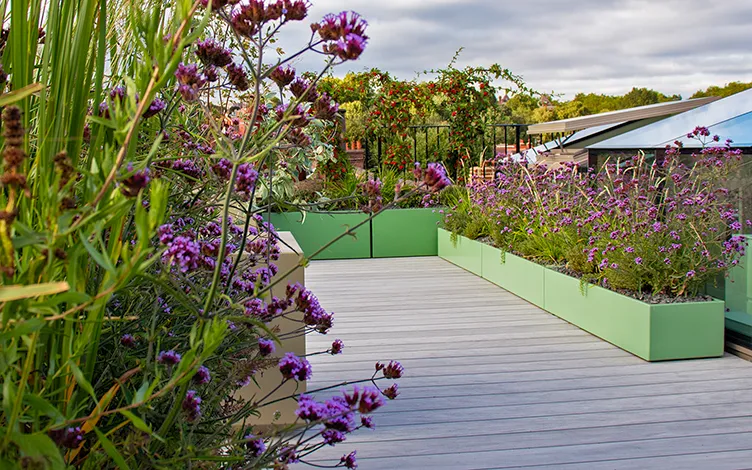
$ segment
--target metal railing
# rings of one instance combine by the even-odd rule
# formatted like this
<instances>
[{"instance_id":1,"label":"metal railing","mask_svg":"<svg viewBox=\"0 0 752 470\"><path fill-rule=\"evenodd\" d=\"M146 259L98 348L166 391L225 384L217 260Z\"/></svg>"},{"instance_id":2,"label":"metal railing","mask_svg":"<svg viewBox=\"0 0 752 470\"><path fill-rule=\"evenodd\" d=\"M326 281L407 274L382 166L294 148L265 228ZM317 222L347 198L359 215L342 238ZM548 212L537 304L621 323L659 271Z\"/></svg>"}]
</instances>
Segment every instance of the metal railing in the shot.
<instances>
[{"instance_id":1,"label":"metal railing","mask_svg":"<svg viewBox=\"0 0 752 470\"><path fill-rule=\"evenodd\" d=\"M526 132L528 125L524 124L492 124L487 126L473 147L468 149L471 159L471 163L477 163L482 155L487 160L494 157L499 153L508 155L513 153L517 153L540 144L537 140L542 138L535 139ZM451 158L449 131L450 127L446 125L415 125L409 127L408 135L411 148L413 162L445 161ZM391 139L378 138L361 142L364 152L364 168L367 169L381 166L384 162L386 149L391 143ZM452 157L457 158L457 154Z\"/></svg>"}]
</instances>

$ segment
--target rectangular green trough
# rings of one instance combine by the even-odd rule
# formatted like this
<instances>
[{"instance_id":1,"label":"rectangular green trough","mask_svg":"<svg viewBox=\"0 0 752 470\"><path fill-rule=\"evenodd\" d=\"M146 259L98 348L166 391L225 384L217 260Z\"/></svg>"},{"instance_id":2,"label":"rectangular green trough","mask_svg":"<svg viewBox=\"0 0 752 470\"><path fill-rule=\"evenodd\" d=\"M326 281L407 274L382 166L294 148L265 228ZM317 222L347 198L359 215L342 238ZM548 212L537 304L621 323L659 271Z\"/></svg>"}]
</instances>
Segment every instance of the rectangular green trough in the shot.
<instances>
[{"instance_id":1,"label":"rectangular green trough","mask_svg":"<svg viewBox=\"0 0 752 470\"><path fill-rule=\"evenodd\" d=\"M432 256L437 256L438 237L437 225L443 216L440 209L422 208L413 209L390 209L377 214L375 218L357 229L354 237L349 234L315 257L319 260ZM292 232L306 256L312 256L316 251L351 227L366 220L370 216L360 212L335 211L323 213L306 213L304 217L302 212L271 213L271 222L278 231L288 231Z\"/></svg>"},{"instance_id":2,"label":"rectangular green trough","mask_svg":"<svg viewBox=\"0 0 752 470\"><path fill-rule=\"evenodd\" d=\"M578 327L648 361L659 361L723 356L724 350L724 302L719 300L703 302L652 305L597 286L581 284L580 280L507 253L502 261L500 250L460 236L454 244L448 231L439 229L439 256L515 294Z\"/></svg>"},{"instance_id":3,"label":"rectangular green trough","mask_svg":"<svg viewBox=\"0 0 752 470\"><path fill-rule=\"evenodd\" d=\"M344 212L322 213L306 213L305 218L302 212L288 212L284 213L272 213L271 222L277 231L291 231L306 256L311 256L328 243L351 228L367 219L367 215L362 213ZM369 223L357 229L354 234L343 237L314 258L319 260L332 259L357 259L370 257L370 244Z\"/></svg>"}]
</instances>

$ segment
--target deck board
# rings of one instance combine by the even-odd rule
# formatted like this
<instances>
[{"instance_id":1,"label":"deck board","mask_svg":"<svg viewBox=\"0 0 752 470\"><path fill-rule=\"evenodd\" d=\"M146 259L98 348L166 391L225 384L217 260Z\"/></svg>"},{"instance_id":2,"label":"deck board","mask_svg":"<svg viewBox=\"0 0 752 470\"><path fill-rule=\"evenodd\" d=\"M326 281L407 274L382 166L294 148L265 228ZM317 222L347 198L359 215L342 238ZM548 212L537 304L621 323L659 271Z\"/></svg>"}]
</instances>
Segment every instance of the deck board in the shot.
<instances>
[{"instance_id":1,"label":"deck board","mask_svg":"<svg viewBox=\"0 0 752 470\"><path fill-rule=\"evenodd\" d=\"M371 375L375 361L401 360L408 373L400 382L401 397L375 414L377 429L358 431L335 448L322 449L311 461L323 464L357 448L361 470L392 469L600 468L607 469L652 468L748 468L752 462L752 364L734 356L705 360L647 363L561 320L474 275L435 257L314 262L307 270L307 283L325 308L335 312L335 325L329 335L308 337L309 351L322 350L338 337L345 342L344 354L336 357L324 355L310 357L314 370L309 390ZM329 390L317 394L321 399L338 392Z\"/></svg>"}]
</instances>

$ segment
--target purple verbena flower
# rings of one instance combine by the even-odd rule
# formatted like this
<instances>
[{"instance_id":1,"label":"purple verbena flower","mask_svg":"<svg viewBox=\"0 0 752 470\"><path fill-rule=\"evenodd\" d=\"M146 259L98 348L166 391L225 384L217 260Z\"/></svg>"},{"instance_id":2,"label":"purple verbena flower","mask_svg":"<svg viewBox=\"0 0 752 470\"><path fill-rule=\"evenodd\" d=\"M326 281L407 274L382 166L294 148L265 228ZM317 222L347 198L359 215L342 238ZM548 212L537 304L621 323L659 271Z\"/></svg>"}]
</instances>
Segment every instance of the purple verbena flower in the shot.
<instances>
[{"instance_id":1,"label":"purple verbena flower","mask_svg":"<svg viewBox=\"0 0 752 470\"><path fill-rule=\"evenodd\" d=\"M182 403L182 408L186 413L188 422L193 422L199 418L201 414L201 410L200 405L202 401L195 390L189 390L186 395Z\"/></svg>"},{"instance_id":2,"label":"purple verbena flower","mask_svg":"<svg viewBox=\"0 0 752 470\"><path fill-rule=\"evenodd\" d=\"M353 451L348 454L341 457L340 462L342 464L349 470L356 470L358 467L356 455L356 451Z\"/></svg>"},{"instance_id":3,"label":"purple verbena flower","mask_svg":"<svg viewBox=\"0 0 752 470\"><path fill-rule=\"evenodd\" d=\"M262 356L269 356L275 352L275 344L273 340L268 340L263 338L259 338L258 342L259 348L259 354Z\"/></svg>"},{"instance_id":4,"label":"purple verbena flower","mask_svg":"<svg viewBox=\"0 0 752 470\"><path fill-rule=\"evenodd\" d=\"M167 351L161 351L158 355L156 359L158 363L170 366L175 365L179 363L181 359L181 355L172 349Z\"/></svg>"},{"instance_id":5,"label":"purple verbena flower","mask_svg":"<svg viewBox=\"0 0 752 470\"><path fill-rule=\"evenodd\" d=\"M252 457L257 458L263 454L266 450L266 446L262 438L257 437L252 434L249 434L244 437L248 451L248 452Z\"/></svg>"},{"instance_id":6,"label":"purple verbena flower","mask_svg":"<svg viewBox=\"0 0 752 470\"><path fill-rule=\"evenodd\" d=\"M336 355L341 354L344 347L344 343L339 339L337 339L332 343L331 347L330 352L332 355Z\"/></svg>"},{"instance_id":7,"label":"purple verbena flower","mask_svg":"<svg viewBox=\"0 0 752 470\"><path fill-rule=\"evenodd\" d=\"M204 366L200 366L193 378L194 382L199 385L203 385L208 384L211 380L211 374L208 368Z\"/></svg>"},{"instance_id":8,"label":"purple verbena flower","mask_svg":"<svg viewBox=\"0 0 752 470\"><path fill-rule=\"evenodd\" d=\"M122 345L127 348L132 348L136 346L136 339L133 335L129 334L125 334L121 337L120 341L121 345Z\"/></svg>"},{"instance_id":9,"label":"purple verbena flower","mask_svg":"<svg viewBox=\"0 0 752 470\"><path fill-rule=\"evenodd\" d=\"M224 67L228 65L232 62L232 52L221 44L211 38L206 38L205 40L196 42L196 53L199 58L204 64L219 67Z\"/></svg>"},{"instance_id":10,"label":"purple verbena flower","mask_svg":"<svg viewBox=\"0 0 752 470\"><path fill-rule=\"evenodd\" d=\"M279 362L279 369L283 377L288 380L305 381L311 378L312 371L310 364L305 358L301 358L292 353L288 352Z\"/></svg>"}]
</instances>

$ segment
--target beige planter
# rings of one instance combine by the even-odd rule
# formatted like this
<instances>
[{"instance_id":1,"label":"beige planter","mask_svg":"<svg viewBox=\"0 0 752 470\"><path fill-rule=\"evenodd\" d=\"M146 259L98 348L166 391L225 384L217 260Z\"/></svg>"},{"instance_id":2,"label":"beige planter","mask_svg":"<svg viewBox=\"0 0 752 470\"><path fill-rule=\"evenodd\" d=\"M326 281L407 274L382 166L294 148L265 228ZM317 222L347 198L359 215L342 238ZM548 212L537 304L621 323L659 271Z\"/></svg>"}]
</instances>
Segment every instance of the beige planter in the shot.
<instances>
[{"instance_id":1,"label":"beige planter","mask_svg":"<svg viewBox=\"0 0 752 470\"><path fill-rule=\"evenodd\" d=\"M296 421L295 411L297 407L296 400L288 399L260 408L260 417L252 417L248 424L256 426L282 426L290 424ZM236 397L249 401L259 400L277 387L282 381L282 376L276 367L272 367L255 376L258 384L252 383L237 392ZM283 275L298 265L303 255L298 243L290 232L279 232L279 237L285 243L279 242L281 252L280 259L276 263L279 268L278 277ZM306 339L303 335L283 341L282 345L277 345L273 357L278 359L288 352L301 356L306 355ZM290 283L299 283L304 286L305 281L304 268L299 268L273 288L272 294L280 298L284 296L286 287ZM306 391L306 383L290 381L264 401L267 402ZM288 319L279 319L270 324L271 328L278 327L280 332L284 333L300 328L301 324ZM302 314L296 313L297 319L302 321Z\"/></svg>"}]
</instances>

